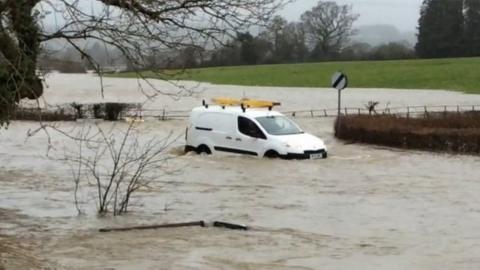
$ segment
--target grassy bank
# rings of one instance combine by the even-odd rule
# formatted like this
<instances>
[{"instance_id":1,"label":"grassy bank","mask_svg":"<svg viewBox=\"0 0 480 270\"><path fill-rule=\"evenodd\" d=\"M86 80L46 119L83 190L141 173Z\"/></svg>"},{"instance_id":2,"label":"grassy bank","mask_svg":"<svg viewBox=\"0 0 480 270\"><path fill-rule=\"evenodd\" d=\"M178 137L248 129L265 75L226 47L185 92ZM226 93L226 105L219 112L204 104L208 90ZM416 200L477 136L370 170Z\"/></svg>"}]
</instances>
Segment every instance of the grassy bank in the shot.
<instances>
[{"instance_id":1,"label":"grassy bank","mask_svg":"<svg viewBox=\"0 0 480 270\"><path fill-rule=\"evenodd\" d=\"M350 79L350 87L369 88L429 89L440 89L460 91L480 94L480 58L460 58L456 59L417 60L383 61L335 62L298 64L226 67L191 69L172 78L209 82L217 84L227 84L253 86L315 87L329 87L331 75L337 70L341 70L347 73ZM120 73L112 76L123 77L136 77L136 73ZM151 72L144 72L145 77L157 77Z\"/></svg>"},{"instance_id":2,"label":"grassy bank","mask_svg":"<svg viewBox=\"0 0 480 270\"><path fill-rule=\"evenodd\" d=\"M343 140L402 148L446 152L472 154L480 154L480 113L477 112L473 113L442 113L424 118L407 118L388 115L372 116L365 115L353 116L345 116L340 119L340 123L335 125L335 136Z\"/></svg>"}]
</instances>

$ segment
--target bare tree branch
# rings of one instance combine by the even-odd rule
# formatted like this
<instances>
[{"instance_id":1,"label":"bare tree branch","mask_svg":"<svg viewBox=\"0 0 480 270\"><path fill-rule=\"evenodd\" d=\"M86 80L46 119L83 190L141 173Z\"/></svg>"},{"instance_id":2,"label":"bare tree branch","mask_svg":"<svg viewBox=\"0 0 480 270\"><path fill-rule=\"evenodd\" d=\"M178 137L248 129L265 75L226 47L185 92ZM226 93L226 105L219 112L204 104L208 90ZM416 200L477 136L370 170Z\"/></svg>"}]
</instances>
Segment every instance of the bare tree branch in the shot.
<instances>
[{"instance_id":1,"label":"bare tree branch","mask_svg":"<svg viewBox=\"0 0 480 270\"><path fill-rule=\"evenodd\" d=\"M352 27L354 22L358 19L358 15L352 13L352 7L347 5L339 5L335 2L329 1L321 1L311 10L306 12L302 15L301 19L306 31L307 38L310 42L310 46L314 48L314 53L318 53L318 58L328 58L338 54L343 47L348 43L349 39L355 32Z\"/></svg>"},{"instance_id":2,"label":"bare tree branch","mask_svg":"<svg viewBox=\"0 0 480 270\"><path fill-rule=\"evenodd\" d=\"M0 4L0 64L0 88L6 89L0 92L0 109L0 124L8 121L10 113L22 98L38 99L43 93L43 86L37 74L37 62L42 43L54 40L60 40L74 48L95 70L101 76L102 70L98 62L85 48L88 41L95 40L119 51L130 67L135 71L143 70L151 60L149 52L153 49L180 50L187 47L205 48L214 47L225 42L227 38L254 25L264 24L280 6L290 0L99 0L95 1L79 0L3 0ZM160 94L166 94L160 89L156 89L153 84L149 85ZM139 79L146 79L140 75ZM55 24L51 25L52 20Z\"/></svg>"},{"instance_id":3,"label":"bare tree branch","mask_svg":"<svg viewBox=\"0 0 480 270\"><path fill-rule=\"evenodd\" d=\"M75 186L74 200L78 211L83 212L79 205L78 194L87 183L94 182L96 192L98 213L103 214L111 211L115 216L127 212L133 194L140 189L148 187L151 182L160 179L163 173L168 173L170 169L167 162L175 157L166 152L180 136L174 137L172 132L161 138L153 138L146 140L139 135L133 122L120 134L117 130L106 130L98 125L83 127L74 141L79 149L73 152L71 147L67 147L60 159L70 165Z\"/></svg>"}]
</instances>

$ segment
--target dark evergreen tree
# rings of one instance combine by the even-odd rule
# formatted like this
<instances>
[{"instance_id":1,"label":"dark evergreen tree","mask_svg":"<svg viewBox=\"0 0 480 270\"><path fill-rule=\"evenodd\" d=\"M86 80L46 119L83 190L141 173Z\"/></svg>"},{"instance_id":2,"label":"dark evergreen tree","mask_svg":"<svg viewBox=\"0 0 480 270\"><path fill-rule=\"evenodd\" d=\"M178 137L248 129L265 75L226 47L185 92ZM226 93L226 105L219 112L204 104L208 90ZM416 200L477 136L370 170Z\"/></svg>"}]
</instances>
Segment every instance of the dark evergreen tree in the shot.
<instances>
[{"instance_id":1,"label":"dark evergreen tree","mask_svg":"<svg viewBox=\"0 0 480 270\"><path fill-rule=\"evenodd\" d=\"M480 56L480 0L465 0L465 33L464 37L465 43L465 50L468 56Z\"/></svg>"},{"instance_id":2,"label":"dark evergreen tree","mask_svg":"<svg viewBox=\"0 0 480 270\"><path fill-rule=\"evenodd\" d=\"M464 23L463 8L463 0L424 0L421 9L421 16L419 22L418 42L416 45L416 50L419 57L426 58L454 57L465 55L462 49L463 27Z\"/></svg>"}]
</instances>

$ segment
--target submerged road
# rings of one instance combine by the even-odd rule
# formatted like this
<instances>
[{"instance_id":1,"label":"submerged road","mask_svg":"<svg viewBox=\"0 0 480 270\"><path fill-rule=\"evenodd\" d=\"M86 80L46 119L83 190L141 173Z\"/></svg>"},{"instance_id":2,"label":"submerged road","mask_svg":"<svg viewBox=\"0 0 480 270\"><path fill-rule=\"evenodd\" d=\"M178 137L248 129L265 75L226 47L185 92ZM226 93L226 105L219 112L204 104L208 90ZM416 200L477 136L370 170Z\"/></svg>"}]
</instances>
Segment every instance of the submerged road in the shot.
<instances>
[{"instance_id":1,"label":"submerged road","mask_svg":"<svg viewBox=\"0 0 480 270\"><path fill-rule=\"evenodd\" d=\"M52 132L49 137L57 148L49 152L50 158L46 158L46 134L42 133L25 141L27 132L39 126L31 122L13 122L8 130L0 130L0 265L8 269L49 267L63 269L351 269L479 269L480 207L479 157L439 154L348 144L337 141L332 134L333 119L302 118L296 120L302 128L324 139L329 147L330 156L327 160L305 161L269 160L234 155L202 156L192 154L183 155L181 139L170 148L167 154L175 158L168 164L172 172L158 175L158 179L148 188L136 194L129 215L99 218L95 214L95 191L87 182L79 200L87 215L77 216L73 201L73 182L69 166L56 160L66 149L74 150L73 144L65 136ZM243 89L250 97L277 98L295 110L299 106L313 107L320 102L334 107L336 94L334 90L250 88L211 86L194 97L177 102L163 96L149 105L154 107L173 106L188 108L203 98L216 95L230 95ZM352 90L344 95L354 107L370 99L402 105L474 102L479 97L447 92L374 90ZM89 91L93 91L94 79L82 81L85 75L78 75L78 83L71 83L69 88L67 82L77 76L54 74L46 97L52 104L93 99ZM212 221L217 220L249 225L250 231L234 231L215 228L184 228L106 233L98 233L99 228L187 222L196 220ZM148 121L137 127L145 139L164 136L171 131L180 135L186 126L186 121ZM122 100L142 99L133 91L136 80L108 79L106 98ZM69 132L91 123L63 123L56 127ZM115 129L126 128L126 123L116 123ZM99 123L106 129L112 128L111 123ZM120 89L114 94L107 91Z\"/></svg>"}]
</instances>

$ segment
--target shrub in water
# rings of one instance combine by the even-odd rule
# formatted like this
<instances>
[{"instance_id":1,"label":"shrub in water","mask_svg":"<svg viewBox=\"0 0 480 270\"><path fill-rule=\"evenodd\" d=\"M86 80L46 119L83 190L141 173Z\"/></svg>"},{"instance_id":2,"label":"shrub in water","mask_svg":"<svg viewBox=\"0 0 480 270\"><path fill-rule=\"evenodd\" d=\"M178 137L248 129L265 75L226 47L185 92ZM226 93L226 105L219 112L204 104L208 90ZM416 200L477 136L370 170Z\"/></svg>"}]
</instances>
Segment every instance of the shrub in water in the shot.
<instances>
[{"instance_id":1,"label":"shrub in water","mask_svg":"<svg viewBox=\"0 0 480 270\"><path fill-rule=\"evenodd\" d=\"M93 117L96 119L103 119L105 116L105 112L104 107L102 103L95 103L94 105L93 103L92 109L93 113Z\"/></svg>"},{"instance_id":2,"label":"shrub in water","mask_svg":"<svg viewBox=\"0 0 480 270\"><path fill-rule=\"evenodd\" d=\"M69 105L75 110L75 115L77 119L79 119L83 118L84 114L83 116L83 112L82 110L83 104L79 104L74 102Z\"/></svg>"},{"instance_id":3,"label":"shrub in water","mask_svg":"<svg viewBox=\"0 0 480 270\"><path fill-rule=\"evenodd\" d=\"M105 103L105 118L103 119L110 121L117 121L119 118L121 113L125 111L128 107L128 104L124 103Z\"/></svg>"}]
</instances>

